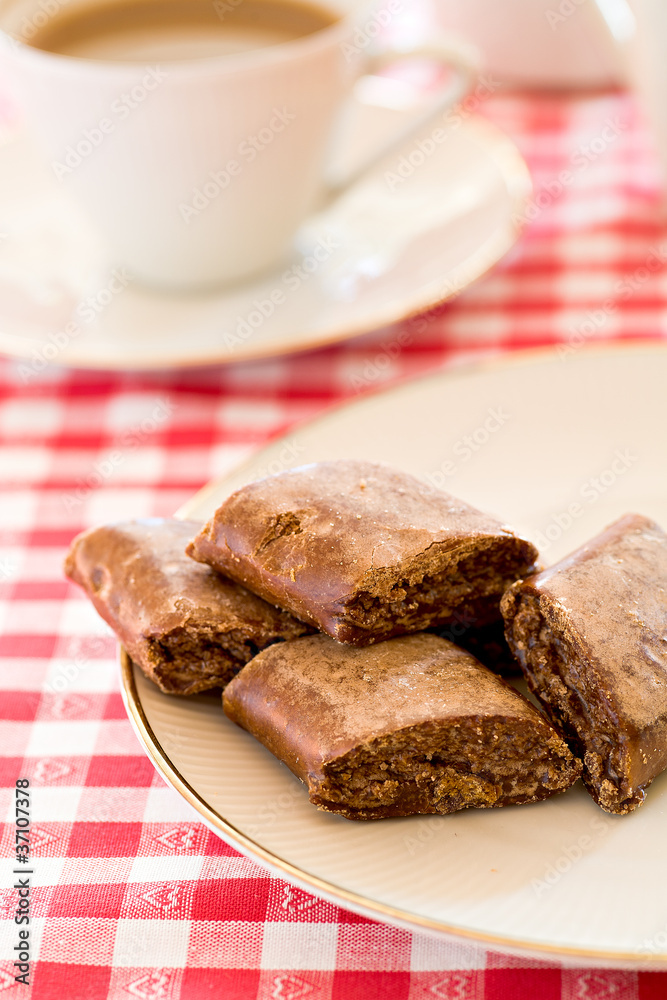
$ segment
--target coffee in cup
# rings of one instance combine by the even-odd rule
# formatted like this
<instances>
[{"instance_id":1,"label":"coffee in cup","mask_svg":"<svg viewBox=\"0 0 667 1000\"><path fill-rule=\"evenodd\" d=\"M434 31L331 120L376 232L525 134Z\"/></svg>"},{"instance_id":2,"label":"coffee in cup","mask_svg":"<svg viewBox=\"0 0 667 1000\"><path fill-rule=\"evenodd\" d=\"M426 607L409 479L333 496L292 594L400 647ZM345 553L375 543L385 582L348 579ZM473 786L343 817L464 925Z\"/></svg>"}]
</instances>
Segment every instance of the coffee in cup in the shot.
<instances>
[{"instance_id":1,"label":"coffee in cup","mask_svg":"<svg viewBox=\"0 0 667 1000\"><path fill-rule=\"evenodd\" d=\"M61 8L29 38L31 47L70 57L130 62L167 61L230 55L293 41L331 26L339 19L333 9L297 0L243 0L234 4L226 0L118 0L120 1Z\"/></svg>"}]
</instances>

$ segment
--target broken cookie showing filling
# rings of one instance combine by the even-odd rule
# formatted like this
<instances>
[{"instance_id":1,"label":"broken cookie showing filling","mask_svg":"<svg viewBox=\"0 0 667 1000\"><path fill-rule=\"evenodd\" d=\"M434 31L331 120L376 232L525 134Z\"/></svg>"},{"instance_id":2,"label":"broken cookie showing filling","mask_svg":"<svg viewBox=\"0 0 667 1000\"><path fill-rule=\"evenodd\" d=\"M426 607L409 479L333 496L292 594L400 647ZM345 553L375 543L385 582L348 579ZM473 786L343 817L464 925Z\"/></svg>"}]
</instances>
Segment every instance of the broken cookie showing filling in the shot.
<instances>
[{"instance_id":1,"label":"broken cookie showing filling","mask_svg":"<svg viewBox=\"0 0 667 1000\"><path fill-rule=\"evenodd\" d=\"M146 519L104 526L87 531L75 538L65 561L65 574L82 587L103 619L113 628L133 660L165 693L190 694L214 687L223 687L248 660L272 642L296 638L311 630L286 613L270 605L209 568L185 556L185 547L202 525L196 522L161 519Z\"/></svg>"},{"instance_id":2,"label":"broken cookie showing filling","mask_svg":"<svg viewBox=\"0 0 667 1000\"><path fill-rule=\"evenodd\" d=\"M207 563L341 642L364 646L398 635L463 621L478 628L500 619L499 602L503 592L515 579L533 570L538 551L506 526L469 505L410 476L381 465L352 460L317 463L254 482L227 498L187 551L196 559Z\"/></svg>"},{"instance_id":3,"label":"broken cookie showing filling","mask_svg":"<svg viewBox=\"0 0 667 1000\"><path fill-rule=\"evenodd\" d=\"M667 767L667 536L654 522L640 515L626 515L558 564L511 587L501 604L506 623L506 637L533 692L584 763L583 780L594 799L609 813L625 814L642 803L647 786Z\"/></svg>"},{"instance_id":4,"label":"broken cookie showing filling","mask_svg":"<svg viewBox=\"0 0 667 1000\"><path fill-rule=\"evenodd\" d=\"M581 765L545 718L515 690L457 646L434 635L423 633L394 639L363 649L342 645L320 634L269 648L248 664L227 687L222 699L227 716L256 737L308 786L310 801L323 810L360 820L433 813L449 813L472 807L486 808L538 801L570 786L580 774Z\"/></svg>"}]
</instances>

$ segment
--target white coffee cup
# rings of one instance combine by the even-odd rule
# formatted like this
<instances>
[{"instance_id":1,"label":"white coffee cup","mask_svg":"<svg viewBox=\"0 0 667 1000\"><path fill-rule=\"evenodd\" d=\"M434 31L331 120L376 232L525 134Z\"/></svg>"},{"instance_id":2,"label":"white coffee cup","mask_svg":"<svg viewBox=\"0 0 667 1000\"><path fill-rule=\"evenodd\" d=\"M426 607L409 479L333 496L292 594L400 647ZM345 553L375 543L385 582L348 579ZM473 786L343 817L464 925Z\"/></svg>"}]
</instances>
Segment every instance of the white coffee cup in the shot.
<instances>
[{"instance_id":1,"label":"white coffee cup","mask_svg":"<svg viewBox=\"0 0 667 1000\"><path fill-rule=\"evenodd\" d=\"M347 0L322 0L320 6L334 11L338 18L331 26L287 42L243 52L145 65L53 54L17 41L50 4L67 3L69 12L84 0L0 0L0 49L34 135L46 152L56 175L78 201L108 245L112 259L145 283L183 291L245 280L277 263L289 252L290 241L302 221L326 194L328 159L333 128L357 78L383 60L422 54L433 55L455 69L454 77L417 123L459 101L471 86L476 70L466 50L435 40L428 46L370 56L371 42L402 0L385 0L380 8ZM377 150L375 162L389 149ZM395 136L392 147L407 137Z\"/></svg>"}]
</instances>

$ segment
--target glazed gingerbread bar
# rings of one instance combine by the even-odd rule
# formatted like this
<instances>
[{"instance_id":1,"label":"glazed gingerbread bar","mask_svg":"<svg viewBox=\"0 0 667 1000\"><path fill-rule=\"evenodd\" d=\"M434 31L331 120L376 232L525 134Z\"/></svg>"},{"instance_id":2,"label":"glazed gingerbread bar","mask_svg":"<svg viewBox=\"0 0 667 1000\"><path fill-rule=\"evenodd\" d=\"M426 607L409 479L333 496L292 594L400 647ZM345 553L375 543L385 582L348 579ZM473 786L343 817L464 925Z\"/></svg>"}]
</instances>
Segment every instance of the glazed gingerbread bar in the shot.
<instances>
[{"instance_id":1,"label":"glazed gingerbread bar","mask_svg":"<svg viewBox=\"0 0 667 1000\"><path fill-rule=\"evenodd\" d=\"M323 462L299 468L252 483L227 498L187 551L196 559L210 565L341 642L364 646L394 636L466 619L481 626L500 619L499 598L510 583L534 569L537 552L533 545L489 515L404 473L380 465L351 460Z\"/></svg>"},{"instance_id":2,"label":"glazed gingerbread bar","mask_svg":"<svg viewBox=\"0 0 667 1000\"><path fill-rule=\"evenodd\" d=\"M360 820L433 813L449 813L471 807L485 808L538 801L570 786L580 774L581 765L546 719L515 690L457 646L432 634L403 636L365 649L341 645L320 634L266 649L247 665L227 687L222 700L227 716L256 737L308 786L310 801L323 810Z\"/></svg>"},{"instance_id":3,"label":"glazed gingerbread bar","mask_svg":"<svg viewBox=\"0 0 667 1000\"><path fill-rule=\"evenodd\" d=\"M250 658L273 642L295 638L309 631L308 627L209 568L190 560L185 554L185 547L202 525L180 520L150 519L107 525L84 532L74 540L65 562L65 574L84 589L101 617L114 629L132 659L163 692L173 694L191 694L214 687L223 687Z\"/></svg>"},{"instance_id":4,"label":"glazed gingerbread bar","mask_svg":"<svg viewBox=\"0 0 667 1000\"><path fill-rule=\"evenodd\" d=\"M632 811L644 800L646 788L667 766L667 535L647 517L631 514L620 519L591 541L554 566L512 586L501 602L506 624L506 636L531 688L584 763L583 780L594 799L608 812L622 814Z\"/></svg>"}]
</instances>

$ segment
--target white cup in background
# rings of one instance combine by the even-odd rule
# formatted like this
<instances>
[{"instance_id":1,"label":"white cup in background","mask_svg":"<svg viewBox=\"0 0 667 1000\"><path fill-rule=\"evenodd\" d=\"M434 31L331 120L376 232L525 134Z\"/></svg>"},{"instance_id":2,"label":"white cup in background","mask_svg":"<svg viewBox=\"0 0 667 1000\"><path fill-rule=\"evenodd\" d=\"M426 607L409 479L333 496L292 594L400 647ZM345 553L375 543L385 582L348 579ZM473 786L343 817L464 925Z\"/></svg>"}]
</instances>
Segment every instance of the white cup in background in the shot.
<instances>
[{"instance_id":1,"label":"white cup in background","mask_svg":"<svg viewBox=\"0 0 667 1000\"><path fill-rule=\"evenodd\" d=\"M615 37L609 30L609 19L616 20L616 31L624 17L625 0L584 0L433 0L441 26L469 40L479 48L485 69L504 83L533 88L599 88L622 84L624 80L624 68Z\"/></svg>"},{"instance_id":2,"label":"white cup in background","mask_svg":"<svg viewBox=\"0 0 667 1000\"><path fill-rule=\"evenodd\" d=\"M664 208L667 213L667 0L432 0L440 24L478 47L484 69L503 83L532 88L600 88L629 85L637 92L654 136L665 186Z\"/></svg>"},{"instance_id":3,"label":"white cup in background","mask_svg":"<svg viewBox=\"0 0 667 1000\"><path fill-rule=\"evenodd\" d=\"M647 120L652 128L661 166L663 182L667 184L667 0L632 0L632 8L636 18L637 26L636 36L626 48L628 71L642 101ZM667 210L667 198L663 207Z\"/></svg>"},{"instance_id":4,"label":"white cup in background","mask_svg":"<svg viewBox=\"0 0 667 1000\"><path fill-rule=\"evenodd\" d=\"M51 53L14 41L45 9L44 0L0 0L0 41L2 57L34 135L48 157L57 176L83 208L110 248L112 259L145 283L180 290L210 287L251 278L282 259L299 224L326 194L326 176L332 130L357 78L375 63L368 54L381 26L377 6L345 0L316 0L316 5L333 11L338 19L330 26L287 42L245 52L174 61L116 62ZM457 70L427 114L435 114L464 97L475 78L475 68L464 50L434 40L426 49L385 52L380 61L426 52ZM48 0L51 5L67 2L68 11L100 0ZM393 0L384 0L380 7L390 18ZM407 136L395 136L393 146Z\"/></svg>"}]
</instances>

